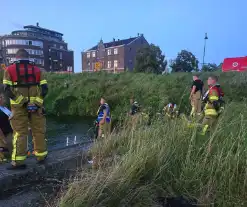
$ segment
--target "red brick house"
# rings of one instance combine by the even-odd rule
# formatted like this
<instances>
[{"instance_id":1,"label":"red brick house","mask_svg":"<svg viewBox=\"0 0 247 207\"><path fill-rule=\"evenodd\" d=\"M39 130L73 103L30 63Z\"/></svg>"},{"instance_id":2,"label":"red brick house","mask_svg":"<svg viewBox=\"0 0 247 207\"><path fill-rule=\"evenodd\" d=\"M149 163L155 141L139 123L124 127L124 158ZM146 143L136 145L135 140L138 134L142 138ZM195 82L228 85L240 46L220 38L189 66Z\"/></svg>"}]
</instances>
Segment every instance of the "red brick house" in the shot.
<instances>
[{"instance_id":1,"label":"red brick house","mask_svg":"<svg viewBox=\"0 0 247 207\"><path fill-rule=\"evenodd\" d=\"M115 40L114 38L112 42L104 43L102 39L100 41L97 45L82 53L82 72L94 72L98 71L117 72L122 72L126 70L132 71L134 67L135 63L135 59L137 50L144 46L149 44L142 34L140 35L132 38L120 40L121 39Z\"/></svg>"}]
</instances>

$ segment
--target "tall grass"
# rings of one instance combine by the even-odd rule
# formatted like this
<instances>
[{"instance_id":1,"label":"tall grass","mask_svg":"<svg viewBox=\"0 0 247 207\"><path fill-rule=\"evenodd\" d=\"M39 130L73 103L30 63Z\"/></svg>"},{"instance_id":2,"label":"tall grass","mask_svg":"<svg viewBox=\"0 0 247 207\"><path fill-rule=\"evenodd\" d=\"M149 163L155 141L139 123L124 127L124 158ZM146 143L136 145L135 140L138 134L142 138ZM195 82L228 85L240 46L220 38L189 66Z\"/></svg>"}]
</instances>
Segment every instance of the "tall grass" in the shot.
<instances>
[{"instance_id":1,"label":"tall grass","mask_svg":"<svg viewBox=\"0 0 247 207\"><path fill-rule=\"evenodd\" d=\"M247 151L246 146L247 130L246 111L242 110L247 107L244 103L240 104L235 103L228 106L224 113L220 118L216 130L207 136L200 136L197 129L193 129L187 128L187 124L182 120L172 120L164 122L158 120L152 123L150 127L142 126L125 128L118 134L113 134L108 138L97 142L90 152L97 157L97 169L85 170L79 173L77 181L71 183L68 189L61 198L58 205L61 206L72 206L76 207L83 206L162 206L158 200L162 198L182 195L192 199L196 199L198 203L204 206L208 206L214 204L216 206L247 206Z\"/></svg>"}]
</instances>

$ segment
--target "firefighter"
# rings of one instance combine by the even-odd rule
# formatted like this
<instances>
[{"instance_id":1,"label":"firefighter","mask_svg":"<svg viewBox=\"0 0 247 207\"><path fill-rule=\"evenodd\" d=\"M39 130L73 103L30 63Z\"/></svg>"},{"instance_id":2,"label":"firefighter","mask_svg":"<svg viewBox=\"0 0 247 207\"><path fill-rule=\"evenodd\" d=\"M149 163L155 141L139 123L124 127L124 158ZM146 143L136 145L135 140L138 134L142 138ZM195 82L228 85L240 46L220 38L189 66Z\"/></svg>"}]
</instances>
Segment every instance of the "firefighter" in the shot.
<instances>
[{"instance_id":1,"label":"firefighter","mask_svg":"<svg viewBox=\"0 0 247 207\"><path fill-rule=\"evenodd\" d=\"M4 96L3 94L0 94L0 162L4 162L9 155L11 155L12 149L12 135L13 131L10 124L9 119L10 115L11 117L11 112L5 107L4 106L5 103Z\"/></svg>"},{"instance_id":2,"label":"firefighter","mask_svg":"<svg viewBox=\"0 0 247 207\"><path fill-rule=\"evenodd\" d=\"M148 119L150 119L149 115L148 110L144 109L141 110L141 107L137 101L132 97L130 100L131 107L129 113L130 117L131 115L130 124L132 125L133 129L137 126L138 123L146 123L148 124L150 120Z\"/></svg>"},{"instance_id":3,"label":"firefighter","mask_svg":"<svg viewBox=\"0 0 247 207\"><path fill-rule=\"evenodd\" d=\"M46 121L44 116L42 112L43 104L43 100L46 95L48 91L47 82L43 77L41 70L35 66L33 62L29 61L29 55L27 51L23 49L17 50L16 57L17 60L4 71L4 76L3 83L5 87L5 91L7 95L10 99L11 108L13 115L10 120L13 131L13 146L12 159L11 166L7 169L23 169L27 167L24 163L27 155L26 148L27 144L28 128L28 122L30 125L32 132L34 147L34 153L36 157L39 164L43 164L45 159L47 156L47 149L45 135L45 125Z\"/></svg>"},{"instance_id":4,"label":"firefighter","mask_svg":"<svg viewBox=\"0 0 247 207\"><path fill-rule=\"evenodd\" d=\"M205 103L206 104L204 108L204 116L202 124L203 126L202 133L200 134L205 135L208 130L212 128L215 124L218 116L219 115L220 103L220 91L222 91L220 87L218 86L217 85L217 77L213 76L210 76L207 81L209 89L208 90L205 94L203 98L203 100Z\"/></svg>"},{"instance_id":5,"label":"firefighter","mask_svg":"<svg viewBox=\"0 0 247 207\"><path fill-rule=\"evenodd\" d=\"M130 115L132 116L138 114L136 113L140 112L140 106L138 102L133 100L135 99L133 98L130 99L131 108L129 114Z\"/></svg>"},{"instance_id":6,"label":"firefighter","mask_svg":"<svg viewBox=\"0 0 247 207\"><path fill-rule=\"evenodd\" d=\"M177 105L174 103L170 103L166 105L163 110L165 115L171 118L179 117L178 116L179 113L178 110L175 109L177 109Z\"/></svg>"},{"instance_id":7,"label":"firefighter","mask_svg":"<svg viewBox=\"0 0 247 207\"><path fill-rule=\"evenodd\" d=\"M220 84L218 82L218 78L217 76L217 80L216 87L218 88L219 94L219 102L220 108L218 112L219 115L222 114L222 113L224 110L225 103L224 98L224 93L222 89Z\"/></svg>"},{"instance_id":8,"label":"firefighter","mask_svg":"<svg viewBox=\"0 0 247 207\"><path fill-rule=\"evenodd\" d=\"M109 105L106 102L104 97L102 97L100 101L100 106L97 113L97 120L99 124L99 126L98 137L100 138L110 134L111 130L111 124L110 109Z\"/></svg>"},{"instance_id":9,"label":"firefighter","mask_svg":"<svg viewBox=\"0 0 247 207\"><path fill-rule=\"evenodd\" d=\"M191 103L192 109L190 115L191 118L196 118L196 116L200 116L201 115L202 107L201 105L202 101L203 88L204 84L202 80L199 79L197 75L194 75L193 78L193 82L191 88L191 90L189 98Z\"/></svg>"}]
</instances>

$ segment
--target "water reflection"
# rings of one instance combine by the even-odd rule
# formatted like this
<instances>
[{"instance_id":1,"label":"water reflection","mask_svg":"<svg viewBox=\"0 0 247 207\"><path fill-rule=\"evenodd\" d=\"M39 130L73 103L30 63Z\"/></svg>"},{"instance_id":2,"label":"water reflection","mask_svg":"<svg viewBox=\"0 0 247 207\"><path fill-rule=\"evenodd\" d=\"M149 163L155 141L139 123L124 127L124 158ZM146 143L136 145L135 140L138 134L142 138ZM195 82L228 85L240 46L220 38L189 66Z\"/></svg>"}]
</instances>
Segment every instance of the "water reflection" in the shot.
<instances>
[{"instance_id":1,"label":"water reflection","mask_svg":"<svg viewBox=\"0 0 247 207\"><path fill-rule=\"evenodd\" d=\"M47 117L47 137L48 149L50 149L61 148L66 147L67 141L69 145L75 144L74 143L75 136L76 138L77 143L85 141L88 141L87 133L89 128L92 126L93 120L93 119L84 118L72 117ZM31 145L31 137L29 137L29 147L32 148ZM68 136L68 141L67 139Z\"/></svg>"}]
</instances>

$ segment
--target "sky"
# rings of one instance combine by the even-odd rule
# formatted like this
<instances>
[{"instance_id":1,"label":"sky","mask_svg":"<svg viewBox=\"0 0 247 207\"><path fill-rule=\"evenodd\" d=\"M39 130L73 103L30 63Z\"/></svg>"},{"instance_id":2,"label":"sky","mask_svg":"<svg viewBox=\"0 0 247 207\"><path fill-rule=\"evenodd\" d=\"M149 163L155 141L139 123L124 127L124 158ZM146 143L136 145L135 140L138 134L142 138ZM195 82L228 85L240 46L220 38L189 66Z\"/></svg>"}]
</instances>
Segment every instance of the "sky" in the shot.
<instances>
[{"instance_id":1,"label":"sky","mask_svg":"<svg viewBox=\"0 0 247 207\"><path fill-rule=\"evenodd\" d=\"M48 29L55 30L64 34L64 38L70 49L74 50L75 72L81 72L81 52L97 44L101 38L106 42L112 41L113 38L118 39L122 39L137 36L137 33L143 33L148 42L159 46L168 60L176 57L178 52L184 49L191 51L202 63L204 42L204 36L207 31L208 39L206 44L205 63L214 63L219 64L227 57L247 56L247 11L246 13L247 4L246 0L160 0L118 0L69 0L45 0L41 1L27 0L20 1L14 0L0 0L0 35L9 33L14 30L20 29L25 25L36 24L38 21L40 26Z\"/></svg>"}]
</instances>

